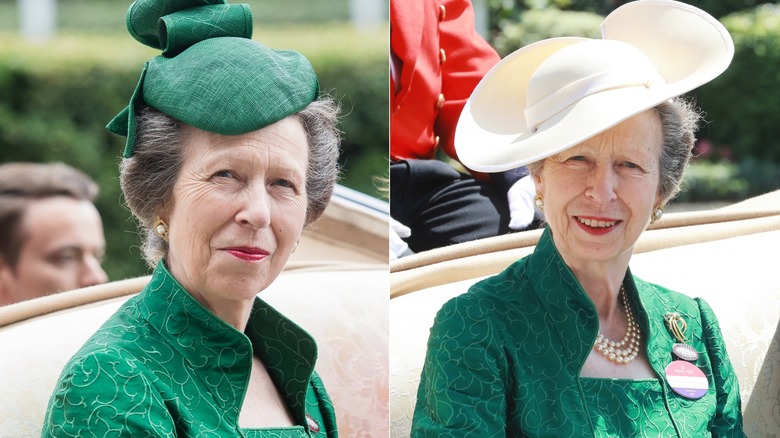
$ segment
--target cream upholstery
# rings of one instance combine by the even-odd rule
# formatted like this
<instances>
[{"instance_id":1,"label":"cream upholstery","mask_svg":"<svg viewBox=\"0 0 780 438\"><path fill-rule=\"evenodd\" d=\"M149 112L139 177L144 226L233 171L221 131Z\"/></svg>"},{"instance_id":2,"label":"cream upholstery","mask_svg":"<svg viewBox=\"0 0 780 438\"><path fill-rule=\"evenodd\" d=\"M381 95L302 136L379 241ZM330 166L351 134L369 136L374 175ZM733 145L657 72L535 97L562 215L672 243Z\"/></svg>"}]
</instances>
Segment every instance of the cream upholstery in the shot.
<instances>
[{"instance_id":1,"label":"cream upholstery","mask_svg":"<svg viewBox=\"0 0 780 438\"><path fill-rule=\"evenodd\" d=\"M335 198L321 222L303 236L296 254L276 281L259 295L308 331L318 341L319 355L316 367L334 403L340 434L347 437L387 436L389 420L388 355L388 268L387 216ZM28 437L39 436L47 402L63 365L98 327L125 301L139 291L148 282L149 276L64 293L0 308L0 388L4 389L0 409L0 437ZM348 217L350 228L342 225Z\"/></svg>"},{"instance_id":2,"label":"cream upholstery","mask_svg":"<svg viewBox=\"0 0 780 438\"><path fill-rule=\"evenodd\" d=\"M747 437L780 436L780 277L776 273L780 263L780 191L711 212L668 215L640 238L630 265L634 275L693 296L703 297L710 303L719 319L731 359L740 382ZM541 232L528 232L449 247L391 262L390 351L391 437L408 437L429 329L436 312L450 298L465 292L475 281L498 272L511 263L532 251Z\"/></svg>"}]
</instances>

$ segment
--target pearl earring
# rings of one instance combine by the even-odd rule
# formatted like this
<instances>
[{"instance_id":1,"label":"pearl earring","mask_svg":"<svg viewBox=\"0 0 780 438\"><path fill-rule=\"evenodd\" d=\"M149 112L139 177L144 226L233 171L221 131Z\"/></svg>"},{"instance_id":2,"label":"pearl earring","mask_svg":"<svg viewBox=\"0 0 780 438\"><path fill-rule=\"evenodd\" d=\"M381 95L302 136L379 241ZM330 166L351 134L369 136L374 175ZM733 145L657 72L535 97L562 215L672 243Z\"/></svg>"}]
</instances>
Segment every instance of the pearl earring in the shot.
<instances>
[{"instance_id":1,"label":"pearl earring","mask_svg":"<svg viewBox=\"0 0 780 438\"><path fill-rule=\"evenodd\" d=\"M653 214L652 212L650 223L652 224L659 220L662 216L664 212L662 207L658 205L658 207L654 209Z\"/></svg>"},{"instance_id":2,"label":"pearl earring","mask_svg":"<svg viewBox=\"0 0 780 438\"><path fill-rule=\"evenodd\" d=\"M534 198L534 204L539 210L543 210L544 204L544 202L542 196L539 194L537 194Z\"/></svg>"},{"instance_id":3,"label":"pearl earring","mask_svg":"<svg viewBox=\"0 0 780 438\"><path fill-rule=\"evenodd\" d=\"M155 222L154 227L155 232L168 243L168 235L169 227L167 223L162 219L158 216Z\"/></svg>"}]
</instances>

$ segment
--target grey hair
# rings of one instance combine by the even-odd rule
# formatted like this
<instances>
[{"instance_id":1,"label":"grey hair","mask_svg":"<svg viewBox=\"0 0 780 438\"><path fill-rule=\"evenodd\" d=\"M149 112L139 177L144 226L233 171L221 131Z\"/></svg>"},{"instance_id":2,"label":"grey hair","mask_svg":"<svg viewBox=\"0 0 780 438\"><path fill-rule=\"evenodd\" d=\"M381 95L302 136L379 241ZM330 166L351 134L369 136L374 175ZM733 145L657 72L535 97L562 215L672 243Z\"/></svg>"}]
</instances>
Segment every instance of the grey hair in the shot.
<instances>
[{"instance_id":1,"label":"grey hair","mask_svg":"<svg viewBox=\"0 0 780 438\"><path fill-rule=\"evenodd\" d=\"M662 131L662 149L659 161L659 184L657 192L664 204L679 193L683 178L684 172L687 168L695 141L695 133L701 120L701 113L692 102L681 97L676 97L652 108L659 115ZM531 175L538 176L542 171L545 159L527 165Z\"/></svg>"},{"instance_id":2,"label":"grey hair","mask_svg":"<svg viewBox=\"0 0 780 438\"><path fill-rule=\"evenodd\" d=\"M137 118L138 128L135 151L132 157L123 159L120 164L120 185L128 207L137 220L142 240L142 252L147 263L151 268L168 255L168 243L153 230L157 217L169 213L174 204L173 190L183 164L184 148L189 126L151 107L143 108ZM301 122L306 134L309 148L306 180L307 206L305 225L311 224L322 214L328 203L339 174L338 158L341 134L338 128L339 105L336 100L328 96L322 96L295 115Z\"/></svg>"},{"instance_id":3,"label":"grey hair","mask_svg":"<svg viewBox=\"0 0 780 438\"><path fill-rule=\"evenodd\" d=\"M676 97L653 108L660 117L663 136L662 142L663 146L659 162L660 171L658 193L662 199L662 203L666 203L679 193L685 171L689 164L695 142L695 133L702 118L701 112L691 101L680 97Z\"/></svg>"},{"instance_id":4,"label":"grey hair","mask_svg":"<svg viewBox=\"0 0 780 438\"><path fill-rule=\"evenodd\" d=\"M306 179L307 202L306 225L313 223L324 211L331 197L334 186L338 180L340 171L338 162L341 133L338 128L338 116L340 108L336 100L329 97L322 97L314 101L296 115L300 120L306 133L309 147L308 165Z\"/></svg>"}]
</instances>

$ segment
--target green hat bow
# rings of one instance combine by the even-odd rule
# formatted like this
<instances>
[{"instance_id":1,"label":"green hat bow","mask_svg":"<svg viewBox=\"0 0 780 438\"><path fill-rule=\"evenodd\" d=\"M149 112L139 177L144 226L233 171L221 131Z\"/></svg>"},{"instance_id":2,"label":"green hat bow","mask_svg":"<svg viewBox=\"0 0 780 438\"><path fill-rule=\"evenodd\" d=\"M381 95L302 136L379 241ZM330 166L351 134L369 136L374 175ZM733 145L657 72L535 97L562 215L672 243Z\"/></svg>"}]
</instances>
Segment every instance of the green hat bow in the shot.
<instances>
[{"instance_id":1,"label":"green hat bow","mask_svg":"<svg viewBox=\"0 0 780 438\"><path fill-rule=\"evenodd\" d=\"M211 132L227 135L236 135L260 129L299 112L319 96L318 80L309 61L297 51L271 49L252 40L252 16L248 5L228 5L222 0L138 0L128 9L127 24L130 34L141 43L162 50L162 54L146 62L129 104L107 126L108 131L128 137L123 155L126 159L134 154L137 126L136 113L147 105L192 126Z\"/></svg>"}]
</instances>

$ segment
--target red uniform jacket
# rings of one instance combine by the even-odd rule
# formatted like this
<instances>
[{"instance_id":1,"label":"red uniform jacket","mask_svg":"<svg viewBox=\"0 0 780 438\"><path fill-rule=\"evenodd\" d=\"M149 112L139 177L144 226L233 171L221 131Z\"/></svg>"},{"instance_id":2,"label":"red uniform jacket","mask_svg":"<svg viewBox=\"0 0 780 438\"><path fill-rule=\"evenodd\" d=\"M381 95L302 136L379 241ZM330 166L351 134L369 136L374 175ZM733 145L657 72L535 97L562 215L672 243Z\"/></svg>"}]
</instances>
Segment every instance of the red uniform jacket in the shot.
<instances>
[{"instance_id":1,"label":"red uniform jacket","mask_svg":"<svg viewBox=\"0 0 780 438\"><path fill-rule=\"evenodd\" d=\"M390 80L391 111L390 124L391 140L390 151L392 159L419 158L433 158L436 147L441 147L450 156L457 159L453 144L455 126L466 100L482 77L499 59L498 53L474 30L474 14L470 0L390 0L391 31L391 58L395 71Z\"/></svg>"}]
</instances>

